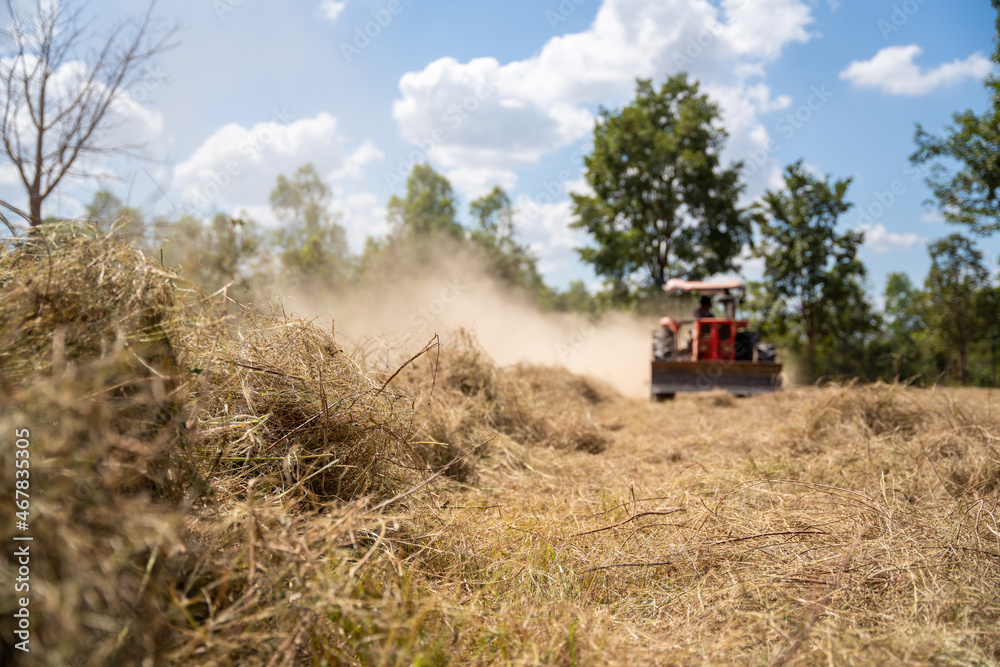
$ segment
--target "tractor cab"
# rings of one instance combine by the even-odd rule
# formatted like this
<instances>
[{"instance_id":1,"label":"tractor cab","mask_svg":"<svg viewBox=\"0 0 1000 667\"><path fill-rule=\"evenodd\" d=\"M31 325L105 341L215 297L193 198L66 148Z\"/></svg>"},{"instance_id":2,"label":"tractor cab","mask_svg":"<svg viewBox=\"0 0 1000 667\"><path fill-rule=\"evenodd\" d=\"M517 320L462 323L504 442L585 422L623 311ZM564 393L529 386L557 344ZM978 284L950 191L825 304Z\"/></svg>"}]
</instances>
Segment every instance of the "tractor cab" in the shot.
<instances>
[{"instance_id":1,"label":"tractor cab","mask_svg":"<svg viewBox=\"0 0 1000 667\"><path fill-rule=\"evenodd\" d=\"M691 356L692 360L718 361L734 361L736 357L736 332L745 327L748 322L717 318L701 318L694 323L692 334Z\"/></svg>"},{"instance_id":2,"label":"tractor cab","mask_svg":"<svg viewBox=\"0 0 1000 667\"><path fill-rule=\"evenodd\" d=\"M741 281L711 283L671 279L663 288L670 294L680 295L698 291L703 297L703 304L709 304L714 296L714 305L723 309L722 317L699 317L688 320L681 320L665 317L660 319L660 332L653 338L661 343L654 352L654 359L664 360L681 359L708 361L731 361L737 358L736 342L738 333L748 325L746 321L735 319L737 296L741 297L744 287Z\"/></svg>"},{"instance_id":3,"label":"tractor cab","mask_svg":"<svg viewBox=\"0 0 1000 667\"><path fill-rule=\"evenodd\" d=\"M734 361L737 357L736 345L737 333L743 331L748 323L744 321L735 319L736 299L728 290L715 298L715 305L723 307L723 317L701 318L692 321L691 359L709 361Z\"/></svg>"}]
</instances>

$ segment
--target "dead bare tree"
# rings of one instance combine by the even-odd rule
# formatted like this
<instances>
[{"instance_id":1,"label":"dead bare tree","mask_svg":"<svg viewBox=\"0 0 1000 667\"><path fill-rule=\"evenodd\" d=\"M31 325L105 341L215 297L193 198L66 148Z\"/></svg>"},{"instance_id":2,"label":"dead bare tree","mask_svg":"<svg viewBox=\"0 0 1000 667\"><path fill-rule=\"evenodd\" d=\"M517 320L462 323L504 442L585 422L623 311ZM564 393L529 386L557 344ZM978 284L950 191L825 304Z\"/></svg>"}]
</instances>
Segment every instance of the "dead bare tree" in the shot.
<instances>
[{"instance_id":1,"label":"dead bare tree","mask_svg":"<svg viewBox=\"0 0 1000 667\"><path fill-rule=\"evenodd\" d=\"M4 0L10 18L0 34L0 140L26 191L29 206L28 213L32 229L42 223L42 203L66 177L93 176L93 158L99 155L139 155L142 144L114 144L108 141L109 131L122 119L115 106L123 104L128 90L138 81L162 76L150 70L151 61L171 47L177 27L165 27L153 18L153 2L142 15L130 17L110 29L105 36L95 36L83 14L88 0L29 0L30 8L19 12L13 0Z\"/></svg>"}]
</instances>

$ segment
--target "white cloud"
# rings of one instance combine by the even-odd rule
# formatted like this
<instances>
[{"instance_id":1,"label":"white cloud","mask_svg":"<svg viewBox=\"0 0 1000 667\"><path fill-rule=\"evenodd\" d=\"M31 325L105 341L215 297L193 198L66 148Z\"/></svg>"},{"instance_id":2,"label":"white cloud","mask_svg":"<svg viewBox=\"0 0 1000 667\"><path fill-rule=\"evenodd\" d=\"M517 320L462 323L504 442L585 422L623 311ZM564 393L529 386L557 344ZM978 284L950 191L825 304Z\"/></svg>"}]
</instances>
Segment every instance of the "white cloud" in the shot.
<instances>
[{"instance_id":1,"label":"white cloud","mask_svg":"<svg viewBox=\"0 0 1000 667\"><path fill-rule=\"evenodd\" d=\"M575 250L586 245L588 238L585 232L573 229L569 226L573 219L572 204L569 200L565 200L551 203L540 203L525 196L516 198L515 206L519 212L515 219L518 239L529 247L539 260L538 266L541 273L546 276L562 272L573 266L579 260Z\"/></svg>"},{"instance_id":2,"label":"white cloud","mask_svg":"<svg viewBox=\"0 0 1000 667\"><path fill-rule=\"evenodd\" d=\"M751 11L742 0L724 0L725 22L720 22L720 10L707 0L604 0L592 25L582 32L552 37L535 56L503 65L493 58L478 58L463 64L449 57L436 60L420 71L404 74L399 83L401 97L394 102L393 115L404 137L418 145L432 146L431 157L449 169L494 167L502 170L538 162L543 156L591 134L593 127L592 109L596 104L613 105L623 103L632 96L636 76L657 79L682 70L707 83L704 88L723 106L726 126L731 133L730 152L738 158L767 143L767 131L761 132L756 113L789 106L788 97L772 98L769 88L758 80L764 73L763 64L776 58L787 44L810 39L806 26L813 20L806 0L756 0Z\"/></svg>"},{"instance_id":3,"label":"white cloud","mask_svg":"<svg viewBox=\"0 0 1000 667\"><path fill-rule=\"evenodd\" d=\"M302 165L311 162L333 192L332 209L341 215L340 223L345 229L351 252L361 253L367 238L384 235L388 231L385 208L373 194L350 189L363 174L365 165L383 158L383 153L371 140L365 140L353 147L338 134L339 120L324 111L314 117L292 120L279 113L272 119L247 128L235 123L227 124L208 137L189 157L173 169L173 184L184 200L203 210L216 206L236 213L243 211L266 226L277 222L267 200L279 174L290 176Z\"/></svg>"},{"instance_id":4,"label":"white cloud","mask_svg":"<svg viewBox=\"0 0 1000 667\"><path fill-rule=\"evenodd\" d=\"M931 70L923 69L913 62L924 51L919 45L893 46L884 48L868 61L854 61L840 73L840 78L851 82L859 88L876 88L887 94L916 96L926 94L940 87L952 85L968 78L981 79L989 74L992 69L992 63L978 51L965 59L943 64Z\"/></svg>"},{"instance_id":5,"label":"white cloud","mask_svg":"<svg viewBox=\"0 0 1000 667\"><path fill-rule=\"evenodd\" d=\"M727 22L725 36L737 53L763 59L772 60L779 56L784 46L791 42L803 43L809 40L810 36L805 27L812 22L810 8L797 0L770 0L751 2L744 0L723 0L722 4L725 11Z\"/></svg>"},{"instance_id":6,"label":"white cloud","mask_svg":"<svg viewBox=\"0 0 1000 667\"><path fill-rule=\"evenodd\" d=\"M931 209L924 212L921 216L922 221L929 224L937 224L946 222L942 213L937 209Z\"/></svg>"},{"instance_id":7,"label":"white cloud","mask_svg":"<svg viewBox=\"0 0 1000 667\"><path fill-rule=\"evenodd\" d=\"M513 95L502 90L505 69L494 58L479 58L462 65L452 58L442 58L429 64L423 71L406 73L398 83L403 97L393 103L393 114L405 137L420 146L428 146L433 157L447 167L494 165L498 169L537 162L541 156L591 131L594 119L588 111L563 103L548 104L519 95Z\"/></svg>"},{"instance_id":8,"label":"white cloud","mask_svg":"<svg viewBox=\"0 0 1000 667\"><path fill-rule=\"evenodd\" d=\"M634 94L636 78L651 78L657 86L668 76L683 71L702 83L702 90L720 105L729 137L723 159L748 161L750 155L766 154L770 133L759 121L759 114L791 107L792 98L774 94L764 80L766 68L789 44L805 42L814 36L806 29L813 22L811 0L754 0L752 11L744 0L723 0L722 6L710 0L603 0L592 25L580 32L553 37L532 57L507 63L482 57L465 62L443 57L401 77L392 113L403 137L417 145L466 196L478 196L495 184L517 184L534 196L517 198L519 236L540 256L540 270L547 275L564 271L577 262L575 249L588 242L585 234L568 226L573 218L566 188L586 189L585 183L560 176L552 193L544 182L533 184L515 181L515 170L592 136L597 106L616 107L627 103ZM767 163L750 177L750 196L764 189L780 170ZM580 164L573 162L574 176Z\"/></svg>"},{"instance_id":9,"label":"white cloud","mask_svg":"<svg viewBox=\"0 0 1000 667\"><path fill-rule=\"evenodd\" d=\"M162 113L144 106L141 102L163 82L163 75L154 70L149 76L136 82L131 90L121 88L115 93L94 132L86 143L88 149L81 152L74 163L74 172L101 178L112 174L107 169L108 156L96 154L92 151L107 148L123 148L137 150L161 135L165 125ZM77 98L86 91L91 91L91 104L97 103L95 97L107 96L109 89L104 83L91 81L92 73L88 65L81 61L70 61L62 65L50 75L47 82L45 110L48 123L55 123L48 128L48 140L71 133L79 138L78 117ZM21 108L15 113L12 105L11 118L20 137L22 147L32 153L37 135L27 105L22 98L13 104ZM36 55L0 58L0 72L9 72L29 78L40 60ZM55 146L50 143L45 146L46 152L54 152ZM0 90L0 106L6 98ZM89 122L90 118L85 115L84 120Z\"/></svg>"},{"instance_id":10,"label":"white cloud","mask_svg":"<svg viewBox=\"0 0 1000 667\"><path fill-rule=\"evenodd\" d=\"M386 209L373 194L365 192L350 194L335 202L335 209L343 215L340 223L346 230L349 245L352 252L357 254L363 251L366 240L370 237L374 238L386 235L389 230Z\"/></svg>"},{"instance_id":11,"label":"white cloud","mask_svg":"<svg viewBox=\"0 0 1000 667\"><path fill-rule=\"evenodd\" d=\"M860 229L865 232L865 246L877 254L883 254L888 252L909 248L926 239L913 232L902 233L890 232L881 222L873 225L861 225Z\"/></svg>"},{"instance_id":12,"label":"white cloud","mask_svg":"<svg viewBox=\"0 0 1000 667\"><path fill-rule=\"evenodd\" d=\"M292 175L298 167L311 162L320 174L333 181L358 176L363 165L382 157L381 151L368 140L349 152L345 146L345 140L338 135L338 120L323 111L318 116L291 121L278 115L270 121L258 123L248 129L237 123L227 124L208 137L187 159L176 165L173 171L173 184L180 192L182 198L200 208L215 206L256 206L264 204L279 174ZM334 197L341 195L335 190Z\"/></svg>"},{"instance_id":13,"label":"white cloud","mask_svg":"<svg viewBox=\"0 0 1000 667\"><path fill-rule=\"evenodd\" d=\"M454 169L446 172L445 176L460 194L469 202L489 193L496 185L507 191L513 190L517 183L517 174L513 171L501 169L485 168L468 168Z\"/></svg>"},{"instance_id":14,"label":"white cloud","mask_svg":"<svg viewBox=\"0 0 1000 667\"><path fill-rule=\"evenodd\" d=\"M326 19L332 22L336 21L337 19L346 7L346 0L322 0L319 10Z\"/></svg>"},{"instance_id":15,"label":"white cloud","mask_svg":"<svg viewBox=\"0 0 1000 667\"><path fill-rule=\"evenodd\" d=\"M163 132L165 125L162 113L145 107L127 92L123 90L114 100L109 109L109 125L111 129L105 134L105 141L111 145L140 145L148 142L158 136Z\"/></svg>"},{"instance_id":16,"label":"white cloud","mask_svg":"<svg viewBox=\"0 0 1000 667\"><path fill-rule=\"evenodd\" d=\"M384 153L370 140L366 140L345 158L342 166L335 168L328 174L327 178L334 181L346 178L359 178L362 174L362 168L366 163L377 161L384 157Z\"/></svg>"}]
</instances>

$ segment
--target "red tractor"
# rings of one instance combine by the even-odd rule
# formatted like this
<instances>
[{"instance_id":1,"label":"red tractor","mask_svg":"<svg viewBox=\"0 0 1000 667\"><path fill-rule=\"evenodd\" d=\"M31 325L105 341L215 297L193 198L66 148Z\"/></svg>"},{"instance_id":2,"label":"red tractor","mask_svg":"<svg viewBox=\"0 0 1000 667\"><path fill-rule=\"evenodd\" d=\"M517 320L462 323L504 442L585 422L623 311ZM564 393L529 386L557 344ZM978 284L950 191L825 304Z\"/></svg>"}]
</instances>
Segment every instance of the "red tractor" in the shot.
<instances>
[{"instance_id":1,"label":"red tractor","mask_svg":"<svg viewBox=\"0 0 1000 667\"><path fill-rule=\"evenodd\" d=\"M696 292L702 295L703 311L696 312L697 319L678 320L668 317L661 318L659 327L653 334L653 356L651 372L651 397L656 400L672 399L677 392L690 392L723 389L740 396L776 391L781 385L781 364L776 362L774 346L760 342L759 335L746 329L748 323L735 317L737 299L745 297L745 284L741 281L705 282L671 279L663 287L670 294L680 295ZM703 316L712 304L723 308L723 317Z\"/></svg>"}]
</instances>

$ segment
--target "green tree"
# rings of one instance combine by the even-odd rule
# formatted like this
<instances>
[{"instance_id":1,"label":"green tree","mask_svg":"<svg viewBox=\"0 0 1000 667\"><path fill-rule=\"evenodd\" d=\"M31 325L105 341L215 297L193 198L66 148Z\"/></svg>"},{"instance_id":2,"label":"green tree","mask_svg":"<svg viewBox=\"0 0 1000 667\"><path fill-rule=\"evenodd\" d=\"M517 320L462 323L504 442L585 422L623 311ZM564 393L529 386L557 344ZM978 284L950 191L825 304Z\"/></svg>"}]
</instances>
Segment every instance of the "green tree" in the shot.
<instances>
[{"instance_id":1,"label":"green tree","mask_svg":"<svg viewBox=\"0 0 1000 667\"><path fill-rule=\"evenodd\" d=\"M157 225L164 238L164 261L169 265L178 267L180 273L206 290L214 291L227 284L232 284L231 294L247 293L261 273L257 265L264 247L264 237L255 221L247 216L234 217L218 212L210 221L206 222L186 215L177 220L161 220Z\"/></svg>"},{"instance_id":2,"label":"green tree","mask_svg":"<svg viewBox=\"0 0 1000 667\"><path fill-rule=\"evenodd\" d=\"M816 362L821 349L827 354L838 349L838 337L848 340L847 333L864 337L871 326L871 308L865 298L863 283L866 271L856 254L864 239L864 232L848 231L840 234L836 229L838 218L852 206L845 198L850 179L836 181L831 185L829 176L822 179L810 175L799 161L785 168L784 187L781 191L768 191L764 197L764 214L760 222L760 243L754 254L764 259L763 309L770 314L772 327L783 333L793 333L792 337L797 346L804 340L809 373L830 372L829 363L822 368Z\"/></svg>"},{"instance_id":3,"label":"green tree","mask_svg":"<svg viewBox=\"0 0 1000 667\"><path fill-rule=\"evenodd\" d=\"M612 291L626 298L654 295L669 277L700 278L734 269L734 260L750 238L750 217L736 205L741 192L740 163L723 169L720 156L727 134L719 125L720 109L683 73L670 78L656 91L649 80L638 80L635 101L619 111L602 110L594 131L594 151L585 159L586 177L594 196L573 195L576 228L589 232L595 246L580 250L580 256L613 286Z\"/></svg>"},{"instance_id":4,"label":"green tree","mask_svg":"<svg viewBox=\"0 0 1000 667\"><path fill-rule=\"evenodd\" d=\"M924 320L924 293L914 285L906 273L892 272L887 277L884 292L884 320L885 324L884 337L888 355L891 362L891 373L888 379L897 378L910 378L924 373L927 369L924 363L926 340L926 324Z\"/></svg>"},{"instance_id":5,"label":"green tree","mask_svg":"<svg viewBox=\"0 0 1000 667\"><path fill-rule=\"evenodd\" d=\"M987 235L1000 231L1000 114L1000 78L990 74L984 84L991 93L990 107L979 116L972 109L953 114L953 123L946 128L943 137L926 132L920 124L916 125L915 140L918 148L909 159L914 164L932 163L930 174L926 179L947 221L968 226L976 234ZM993 0L992 4L998 12L996 33L1000 37L1000 0ZM991 59L1000 65L1000 38ZM957 169L951 170L941 160L957 162Z\"/></svg>"},{"instance_id":6,"label":"green tree","mask_svg":"<svg viewBox=\"0 0 1000 667\"><path fill-rule=\"evenodd\" d=\"M329 209L333 193L319 176L311 162L299 168L291 179L279 174L275 187L270 194L271 208L282 225L277 234L277 242L283 267L298 278L312 281L316 280L334 284L342 282L349 277L351 270L351 260L345 232L339 223L339 217Z\"/></svg>"},{"instance_id":7,"label":"green tree","mask_svg":"<svg viewBox=\"0 0 1000 667\"><path fill-rule=\"evenodd\" d=\"M968 238L956 233L929 245L931 267L925 284L927 307L925 317L938 352L946 359L946 372L954 375L960 384L967 384L966 369L970 345L983 336L987 315L985 311L988 304L984 297L989 288L989 272L983 264L983 255Z\"/></svg>"},{"instance_id":8,"label":"green tree","mask_svg":"<svg viewBox=\"0 0 1000 667\"><path fill-rule=\"evenodd\" d=\"M146 229L145 219L141 211L135 208L127 206L114 194L105 188L96 192L91 202L85 206L85 220L104 230L109 232L113 231L118 234L127 242L138 240L142 238Z\"/></svg>"},{"instance_id":9,"label":"green tree","mask_svg":"<svg viewBox=\"0 0 1000 667\"><path fill-rule=\"evenodd\" d=\"M464 238L464 230L456 218L455 200L451 185L445 177L437 173L428 164L419 164L413 168L407 179L407 190L405 200L393 195L388 204L388 217L394 228L394 234L399 237L427 236L436 233L443 233L456 238Z\"/></svg>"},{"instance_id":10,"label":"green tree","mask_svg":"<svg viewBox=\"0 0 1000 667\"><path fill-rule=\"evenodd\" d=\"M985 363L979 366L984 369L979 378L993 388L998 386L998 348L1000 348L1000 287L994 285L985 288L979 293L977 301L978 309L983 315L983 335L980 342L984 348L988 349L989 371L985 370Z\"/></svg>"},{"instance_id":11,"label":"green tree","mask_svg":"<svg viewBox=\"0 0 1000 667\"><path fill-rule=\"evenodd\" d=\"M573 312L588 313L592 315L598 315L609 307L603 295L592 295L588 290L583 280L573 280L568 285L565 291L556 291L553 295L553 309L562 312Z\"/></svg>"},{"instance_id":12,"label":"green tree","mask_svg":"<svg viewBox=\"0 0 1000 667\"><path fill-rule=\"evenodd\" d=\"M537 261L530 250L516 241L514 224L515 212L509 197L501 187L495 187L490 193L470 203L470 213L476 222L476 227L471 231L470 238L485 253L493 274L506 284L526 289L541 303L548 304L552 295L537 268Z\"/></svg>"}]
</instances>

